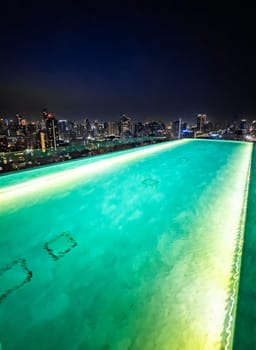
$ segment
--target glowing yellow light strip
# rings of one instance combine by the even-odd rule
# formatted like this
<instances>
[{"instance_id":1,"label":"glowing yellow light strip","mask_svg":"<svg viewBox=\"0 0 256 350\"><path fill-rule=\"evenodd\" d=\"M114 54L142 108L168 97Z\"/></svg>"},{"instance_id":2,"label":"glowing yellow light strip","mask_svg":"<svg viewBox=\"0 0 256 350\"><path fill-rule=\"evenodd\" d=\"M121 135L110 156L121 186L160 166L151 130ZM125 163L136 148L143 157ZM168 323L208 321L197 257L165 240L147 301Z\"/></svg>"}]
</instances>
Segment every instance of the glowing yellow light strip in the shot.
<instances>
[{"instance_id":1,"label":"glowing yellow light strip","mask_svg":"<svg viewBox=\"0 0 256 350\"><path fill-rule=\"evenodd\" d=\"M19 195L23 195L34 191L40 189L53 185L58 185L66 183L72 180L72 181L86 175L86 176L99 173L105 169L110 168L119 164L131 161L145 156L151 154L180 145L181 144L189 141L190 140L182 140L174 141L160 144L156 146L140 150L126 154L117 155L110 158L98 161L90 164L80 165L79 166L69 170L65 170L57 172L54 174L42 176L38 178L33 180L29 180L21 184L5 187L0 190L0 198L5 199Z\"/></svg>"},{"instance_id":2,"label":"glowing yellow light strip","mask_svg":"<svg viewBox=\"0 0 256 350\"><path fill-rule=\"evenodd\" d=\"M203 329L207 334L207 339L204 344L205 349L223 349L228 350L232 349L232 345L234 330L234 326L240 270L243 241L245 217L247 199L249 182L252 148L252 144L246 144L244 150L238 160L239 164L239 169L230 175L231 181L235 186L233 190L223 191L222 195L218 196L212 209L213 213L212 218L219 216L221 211L228 209L226 213L226 221L221 222L221 226L217 227L215 244L218 244L218 255L216 255L216 263L221 262L221 269L224 273L215 275L214 270L209 282L212 278L211 295L200 295L201 300L205 299L205 311L202 308L194 310L193 315L198 318L200 326L205 325L205 329L197 328L198 335ZM199 346L191 347L195 349L199 348ZM217 224L216 219L212 222ZM214 317L209 317L209 315L214 315Z\"/></svg>"},{"instance_id":3,"label":"glowing yellow light strip","mask_svg":"<svg viewBox=\"0 0 256 350\"><path fill-rule=\"evenodd\" d=\"M253 148L251 146L250 159L248 167L247 176L245 185L243 202L240 221L238 231L238 240L235 249L235 254L234 271L232 277L231 283L232 287L231 288L232 292L229 298L230 306L228 312L228 320L226 330L225 328L226 337L224 345L226 350L232 349L233 338L234 334L235 318L237 303L240 273L242 253L244 238L244 227L246 219L247 202L248 200L249 188L251 169L251 164L252 150Z\"/></svg>"}]
</instances>

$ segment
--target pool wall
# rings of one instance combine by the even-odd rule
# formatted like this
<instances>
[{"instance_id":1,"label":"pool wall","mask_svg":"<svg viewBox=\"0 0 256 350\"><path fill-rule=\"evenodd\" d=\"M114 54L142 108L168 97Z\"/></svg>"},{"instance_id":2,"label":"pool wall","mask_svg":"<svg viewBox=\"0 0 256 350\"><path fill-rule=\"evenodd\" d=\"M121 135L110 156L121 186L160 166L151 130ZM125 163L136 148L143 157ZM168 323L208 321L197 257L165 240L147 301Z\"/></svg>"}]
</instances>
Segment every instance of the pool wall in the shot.
<instances>
[{"instance_id":1,"label":"pool wall","mask_svg":"<svg viewBox=\"0 0 256 350\"><path fill-rule=\"evenodd\" d=\"M251 350L255 349L256 339L256 215L255 211L256 205L256 150L254 144L251 165L251 172L249 190L244 238L244 242L239 286L238 301L235 325L235 333L233 347L234 350Z\"/></svg>"},{"instance_id":2,"label":"pool wall","mask_svg":"<svg viewBox=\"0 0 256 350\"><path fill-rule=\"evenodd\" d=\"M244 241L244 236L245 226L247 214L247 210L249 190L251 175L251 167L252 161L250 161L248 168L247 178L244 190L244 196L243 205L242 205L240 222L238 228L238 232L235 250L234 251L234 255L232 269L233 267L230 285L230 292L229 298L227 302L227 314L225 322L225 326L223 334L223 343L225 350L233 349L234 337L236 318L238 299L238 293L240 281L241 267L242 256ZM253 149L252 147L251 158L252 160Z\"/></svg>"}]
</instances>

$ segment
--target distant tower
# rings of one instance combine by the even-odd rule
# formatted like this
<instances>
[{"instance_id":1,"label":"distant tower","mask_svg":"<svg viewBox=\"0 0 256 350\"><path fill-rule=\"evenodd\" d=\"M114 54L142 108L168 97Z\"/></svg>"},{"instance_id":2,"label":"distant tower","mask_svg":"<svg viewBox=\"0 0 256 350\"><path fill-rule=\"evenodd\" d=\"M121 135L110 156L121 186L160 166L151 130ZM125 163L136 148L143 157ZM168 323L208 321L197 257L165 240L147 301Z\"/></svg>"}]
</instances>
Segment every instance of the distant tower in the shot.
<instances>
[{"instance_id":1,"label":"distant tower","mask_svg":"<svg viewBox=\"0 0 256 350\"><path fill-rule=\"evenodd\" d=\"M256 120L254 120L251 124L250 130L250 134L255 137L256 135Z\"/></svg>"},{"instance_id":2,"label":"distant tower","mask_svg":"<svg viewBox=\"0 0 256 350\"><path fill-rule=\"evenodd\" d=\"M132 119L124 114L123 114L120 119L120 124L119 122L120 128L120 135L126 137L133 136L134 132L134 129Z\"/></svg>"},{"instance_id":3,"label":"distant tower","mask_svg":"<svg viewBox=\"0 0 256 350\"><path fill-rule=\"evenodd\" d=\"M197 117L197 131L204 131L204 127L206 123L207 115L205 114L198 114Z\"/></svg>"},{"instance_id":4,"label":"distant tower","mask_svg":"<svg viewBox=\"0 0 256 350\"><path fill-rule=\"evenodd\" d=\"M43 120L42 121L45 127L45 139L43 143L45 143L45 146L48 148L53 148L56 150L57 145L57 141L59 141L58 123L56 119L54 118L53 114L49 113L48 112L46 108L45 107L42 111L42 116ZM41 139L41 145L42 143L42 137Z\"/></svg>"},{"instance_id":5,"label":"distant tower","mask_svg":"<svg viewBox=\"0 0 256 350\"><path fill-rule=\"evenodd\" d=\"M46 120L46 143L48 148L54 148L56 151L57 143L58 139L59 141L58 126L57 121L52 114L48 114L48 116Z\"/></svg>"},{"instance_id":6,"label":"distant tower","mask_svg":"<svg viewBox=\"0 0 256 350\"><path fill-rule=\"evenodd\" d=\"M92 131L92 128L89 120L88 117L85 121L85 126L87 131L90 132Z\"/></svg>"},{"instance_id":7,"label":"distant tower","mask_svg":"<svg viewBox=\"0 0 256 350\"><path fill-rule=\"evenodd\" d=\"M119 134L119 126L117 121L109 121L108 124L108 135L113 135L118 136Z\"/></svg>"},{"instance_id":8,"label":"distant tower","mask_svg":"<svg viewBox=\"0 0 256 350\"><path fill-rule=\"evenodd\" d=\"M48 112L46 108L45 107L42 111L42 114L43 120L46 120L48 116Z\"/></svg>"},{"instance_id":9,"label":"distant tower","mask_svg":"<svg viewBox=\"0 0 256 350\"><path fill-rule=\"evenodd\" d=\"M172 124L172 130L174 137L179 139L181 135L181 118L179 118L179 120L174 121Z\"/></svg>"},{"instance_id":10,"label":"distant tower","mask_svg":"<svg viewBox=\"0 0 256 350\"><path fill-rule=\"evenodd\" d=\"M23 118L20 114L16 114L17 122L18 126L21 126Z\"/></svg>"},{"instance_id":11,"label":"distant tower","mask_svg":"<svg viewBox=\"0 0 256 350\"><path fill-rule=\"evenodd\" d=\"M247 123L246 119L242 119L241 118L240 123L239 129L244 130L246 130L246 121Z\"/></svg>"}]
</instances>

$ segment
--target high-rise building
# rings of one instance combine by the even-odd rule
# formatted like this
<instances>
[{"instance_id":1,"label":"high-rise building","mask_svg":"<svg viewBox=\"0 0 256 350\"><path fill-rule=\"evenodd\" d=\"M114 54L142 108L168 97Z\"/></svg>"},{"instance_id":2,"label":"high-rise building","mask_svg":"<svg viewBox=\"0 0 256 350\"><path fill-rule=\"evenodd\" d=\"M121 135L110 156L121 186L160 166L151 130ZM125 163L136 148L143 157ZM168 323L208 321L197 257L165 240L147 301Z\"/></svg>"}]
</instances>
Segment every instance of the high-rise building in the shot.
<instances>
[{"instance_id":1,"label":"high-rise building","mask_svg":"<svg viewBox=\"0 0 256 350\"><path fill-rule=\"evenodd\" d=\"M7 118L0 118L0 135L8 135L9 137L8 130L9 132L8 125L9 122Z\"/></svg>"},{"instance_id":2,"label":"high-rise building","mask_svg":"<svg viewBox=\"0 0 256 350\"><path fill-rule=\"evenodd\" d=\"M88 118L85 120L85 127L88 133L91 132L92 128L91 129L91 124Z\"/></svg>"},{"instance_id":3,"label":"high-rise building","mask_svg":"<svg viewBox=\"0 0 256 350\"><path fill-rule=\"evenodd\" d=\"M20 127L23 119L23 118L20 114L16 114L17 122L17 123Z\"/></svg>"},{"instance_id":4,"label":"high-rise building","mask_svg":"<svg viewBox=\"0 0 256 350\"><path fill-rule=\"evenodd\" d=\"M134 131L135 137L141 137L146 135L146 132L145 127L142 122L139 122L135 124L134 127Z\"/></svg>"},{"instance_id":5,"label":"high-rise building","mask_svg":"<svg viewBox=\"0 0 256 350\"><path fill-rule=\"evenodd\" d=\"M120 135L123 137L129 137L133 136L134 132L134 126L132 120L132 118L127 116L124 114L123 114L120 119L120 124L119 122L120 130Z\"/></svg>"},{"instance_id":6,"label":"high-rise building","mask_svg":"<svg viewBox=\"0 0 256 350\"><path fill-rule=\"evenodd\" d=\"M17 122L17 132L16 130L17 135L21 135L21 134L25 136L27 135L27 127L28 123L26 119L19 114L16 114Z\"/></svg>"},{"instance_id":7,"label":"high-rise building","mask_svg":"<svg viewBox=\"0 0 256 350\"><path fill-rule=\"evenodd\" d=\"M256 120L254 120L251 124L250 130L250 134L254 137L256 136Z\"/></svg>"},{"instance_id":8,"label":"high-rise building","mask_svg":"<svg viewBox=\"0 0 256 350\"><path fill-rule=\"evenodd\" d=\"M69 140L69 128L68 121L66 120L58 120L58 126L59 138L59 142L60 140L64 141Z\"/></svg>"},{"instance_id":9,"label":"high-rise building","mask_svg":"<svg viewBox=\"0 0 256 350\"><path fill-rule=\"evenodd\" d=\"M104 135L105 131L104 124L104 122L98 120L94 120L92 127L94 132L94 136Z\"/></svg>"},{"instance_id":10,"label":"high-rise building","mask_svg":"<svg viewBox=\"0 0 256 350\"><path fill-rule=\"evenodd\" d=\"M240 129L244 131L246 130L246 123L247 123L246 119L241 119L240 122L239 130Z\"/></svg>"},{"instance_id":11,"label":"high-rise building","mask_svg":"<svg viewBox=\"0 0 256 350\"><path fill-rule=\"evenodd\" d=\"M45 107L42 111L42 115L43 119L44 120L48 118L48 112L46 108Z\"/></svg>"},{"instance_id":12,"label":"high-rise building","mask_svg":"<svg viewBox=\"0 0 256 350\"><path fill-rule=\"evenodd\" d=\"M57 145L57 141L59 140L58 123L53 114L49 113L48 113L47 109L43 109L42 112L42 118L43 116L42 124L42 128L41 132L43 131L45 134L45 144L47 148L52 148L56 149ZM42 134L40 138L42 141Z\"/></svg>"},{"instance_id":13,"label":"high-rise building","mask_svg":"<svg viewBox=\"0 0 256 350\"><path fill-rule=\"evenodd\" d=\"M58 126L57 121L52 114L48 114L48 117L45 122L46 124L46 144L48 148L52 148L56 149L58 138L59 140L58 130Z\"/></svg>"},{"instance_id":14,"label":"high-rise building","mask_svg":"<svg viewBox=\"0 0 256 350\"><path fill-rule=\"evenodd\" d=\"M108 122L108 125L107 132L109 136L112 135L118 136L119 134L119 125L117 121L112 121Z\"/></svg>"},{"instance_id":15,"label":"high-rise building","mask_svg":"<svg viewBox=\"0 0 256 350\"><path fill-rule=\"evenodd\" d=\"M58 120L58 124L59 132L64 133L68 131L68 121L66 120Z\"/></svg>"},{"instance_id":16,"label":"high-rise building","mask_svg":"<svg viewBox=\"0 0 256 350\"><path fill-rule=\"evenodd\" d=\"M180 119L173 122L172 123L172 131L173 135L175 138L179 138L181 133L181 120Z\"/></svg>"},{"instance_id":17,"label":"high-rise building","mask_svg":"<svg viewBox=\"0 0 256 350\"><path fill-rule=\"evenodd\" d=\"M166 127L164 123L160 121L150 121L145 124L145 127L149 136L162 136L164 132L166 129Z\"/></svg>"},{"instance_id":18,"label":"high-rise building","mask_svg":"<svg viewBox=\"0 0 256 350\"><path fill-rule=\"evenodd\" d=\"M197 120L197 131L202 131L202 132L204 131L204 127L206 123L207 115L205 114L198 114L197 117L196 122Z\"/></svg>"},{"instance_id":19,"label":"high-rise building","mask_svg":"<svg viewBox=\"0 0 256 350\"><path fill-rule=\"evenodd\" d=\"M7 136L5 135L0 135L0 152L7 152L8 148L8 143Z\"/></svg>"}]
</instances>

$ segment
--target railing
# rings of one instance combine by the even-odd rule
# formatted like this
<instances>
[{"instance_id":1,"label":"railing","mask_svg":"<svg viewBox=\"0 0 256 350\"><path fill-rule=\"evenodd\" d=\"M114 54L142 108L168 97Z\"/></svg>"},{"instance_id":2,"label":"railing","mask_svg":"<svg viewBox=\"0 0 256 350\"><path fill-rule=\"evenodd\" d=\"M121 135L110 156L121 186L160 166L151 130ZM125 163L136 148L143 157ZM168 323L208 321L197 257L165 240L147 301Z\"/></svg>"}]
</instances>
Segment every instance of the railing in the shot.
<instances>
[{"instance_id":1,"label":"railing","mask_svg":"<svg viewBox=\"0 0 256 350\"><path fill-rule=\"evenodd\" d=\"M133 138L108 141L98 141L96 140L83 142L86 144L63 146L65 147L58 147L55 151L53 147L45 150L45 152L40 149L29 149L12 152L4 152L0 153L0 173L43 165L64 161L77 158L91 156L125 149L155 143L166 141L167 137L143 137L139 138Z\"/></svg>"}]
</instances>

